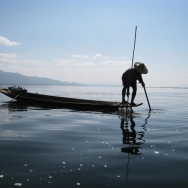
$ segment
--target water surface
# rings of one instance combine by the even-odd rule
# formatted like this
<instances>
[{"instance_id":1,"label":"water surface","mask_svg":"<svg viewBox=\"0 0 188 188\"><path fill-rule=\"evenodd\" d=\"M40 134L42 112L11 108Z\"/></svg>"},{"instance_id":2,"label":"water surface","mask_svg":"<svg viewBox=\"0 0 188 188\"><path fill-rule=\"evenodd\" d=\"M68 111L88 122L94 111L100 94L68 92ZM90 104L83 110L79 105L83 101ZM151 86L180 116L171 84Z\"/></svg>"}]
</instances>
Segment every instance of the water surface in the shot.
<instances>
[{"instance_id":1,"label":"water surface","mask_svg":"<svg viewBox=\"0 0 188 188\"><path fill-rule=\"evenodd\" d=\"M187 112L188 103L187 98L188 90L185 88L147 88L148 95L152 109L150 113L143 89L139 87L135 102L145 102L142 106L134 109L133 117L115 114L106 114L99 112L85 112L66 109L46 109L34 106L25 106L11 103L9 98L0 94L0 163L0 187L13 187L17 186L26 187L63 187L67 188L78 187L91 188L120 187L158 187L162 188L171 187L187 187L188 183L188 177L187 173L188 169L188 136L187 125L188 121ZM24 86L31 92L37 92L42 94L100 100L121 101L121 87L89 87L31 86Z\"/></svg>"}]
</instances>

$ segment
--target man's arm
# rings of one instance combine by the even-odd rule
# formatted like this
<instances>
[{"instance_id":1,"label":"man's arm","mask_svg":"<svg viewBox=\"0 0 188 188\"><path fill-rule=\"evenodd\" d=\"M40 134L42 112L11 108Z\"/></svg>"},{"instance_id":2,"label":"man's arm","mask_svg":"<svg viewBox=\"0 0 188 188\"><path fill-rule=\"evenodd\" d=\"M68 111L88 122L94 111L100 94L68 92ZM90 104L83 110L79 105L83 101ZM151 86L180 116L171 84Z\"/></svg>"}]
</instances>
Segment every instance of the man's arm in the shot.
<instances>
[{"instance_id":1,"label":"man's arm","mask_svg":"<svg viewBox=\"0 0 188 188\"><path fill-rule=\"evenodd\" d=\"M138 78L139 83L141 83L143 87L145 87L145 83L143 81L141 73L140 76Z\"/></svg>"}]
</instances>

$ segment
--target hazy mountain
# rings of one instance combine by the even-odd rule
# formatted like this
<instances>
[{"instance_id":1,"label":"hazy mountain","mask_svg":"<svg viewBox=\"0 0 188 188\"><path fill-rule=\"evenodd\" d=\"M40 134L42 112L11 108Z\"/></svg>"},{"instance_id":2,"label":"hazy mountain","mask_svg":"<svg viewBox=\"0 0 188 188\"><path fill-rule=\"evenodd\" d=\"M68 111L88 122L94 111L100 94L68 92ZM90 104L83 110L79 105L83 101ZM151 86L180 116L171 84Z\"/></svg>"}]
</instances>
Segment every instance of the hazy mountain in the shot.
<instances>
[{"instance_id":1,"label":"hazy mountain","mask_svg":"<svg viewBox=\"0 0 188 188\"><path fill-rule=\"evenodd\" d=\"M25 76L18 73L5 72L0 70L0 85L6 84L11 85L43 85L60 85L65 86L78 85L82 85L84 84L79 84L75 82L62 82L58 80L55 80L47 78L35 77Z\"/></svg>"}]
</instances>

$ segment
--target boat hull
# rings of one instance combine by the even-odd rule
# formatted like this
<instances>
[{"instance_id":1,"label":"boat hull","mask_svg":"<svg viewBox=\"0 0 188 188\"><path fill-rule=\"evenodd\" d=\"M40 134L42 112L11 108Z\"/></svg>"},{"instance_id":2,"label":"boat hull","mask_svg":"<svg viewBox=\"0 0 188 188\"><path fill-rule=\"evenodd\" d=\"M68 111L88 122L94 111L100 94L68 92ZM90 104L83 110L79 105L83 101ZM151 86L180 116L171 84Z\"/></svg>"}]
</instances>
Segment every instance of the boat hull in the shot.
<instances>
[{"instance_id":1,"label":"boat hull","mask_svg":"<svg viewBox=\"0 0 188 188\"><path fill-rule=\"evenodd\" d=\"M92 110L97 111L117 111L118 108L120 104L119 102L100 101L92 100L79 99L63 97L58 97L54 96L44 95L36 93L30 93L28 92L23 95L23 93L17 92L12 92L11 90L3 88L0 88L0 92L5 95L21 103L27 104L30 105L37 105L45 107L56 108L66 108L79 110L83 110L83 111L87 110L92 111Z\"/></svg>"}]
</instances>

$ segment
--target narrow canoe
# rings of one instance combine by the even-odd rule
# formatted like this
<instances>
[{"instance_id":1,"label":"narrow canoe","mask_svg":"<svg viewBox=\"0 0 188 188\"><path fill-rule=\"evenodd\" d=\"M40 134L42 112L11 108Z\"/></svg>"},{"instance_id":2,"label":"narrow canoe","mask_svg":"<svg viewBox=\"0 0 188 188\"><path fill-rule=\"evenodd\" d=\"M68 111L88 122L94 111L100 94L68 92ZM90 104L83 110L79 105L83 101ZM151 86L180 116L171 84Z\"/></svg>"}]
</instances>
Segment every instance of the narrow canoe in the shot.
<instances>
[{"instance_id":1,"label":"narrow canoe","mask_svg":"<svg viewBox=\"0 0 188 188\"><path fill-rule=\"evenodd\" d=\"M109 111L115 111L119 108L120 102L100 101L94 100L80 99L64 97L51 96L42 94L35 93L31 93L24 89L20 87L9 87L8 89L0 87L0 92L5 95L19 102L30 105L37 105L55 108L65 108L81 110Z\"/></svg>"}]
</instances>

